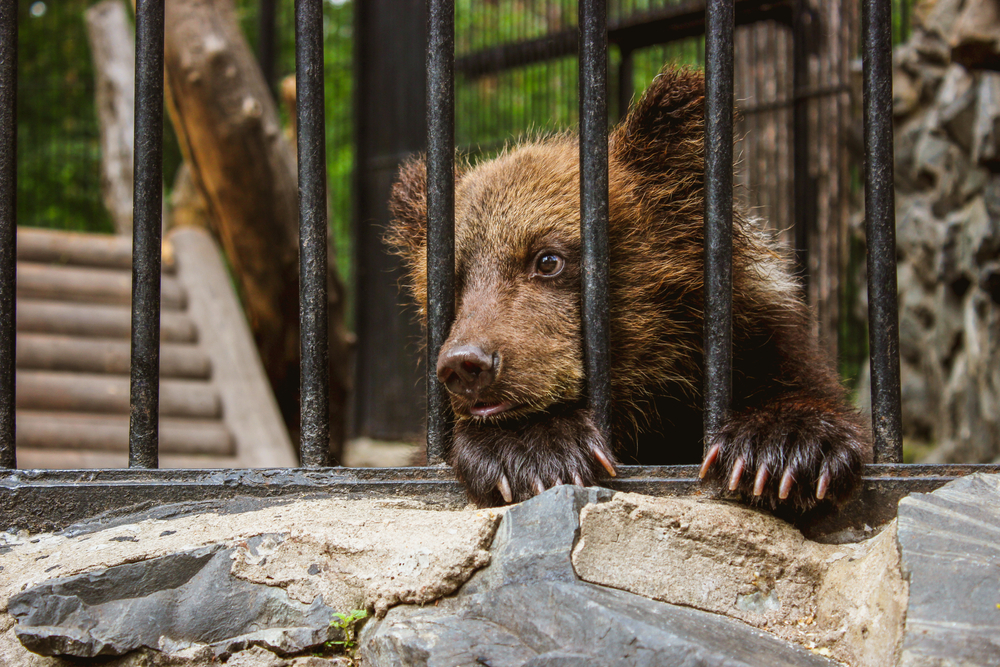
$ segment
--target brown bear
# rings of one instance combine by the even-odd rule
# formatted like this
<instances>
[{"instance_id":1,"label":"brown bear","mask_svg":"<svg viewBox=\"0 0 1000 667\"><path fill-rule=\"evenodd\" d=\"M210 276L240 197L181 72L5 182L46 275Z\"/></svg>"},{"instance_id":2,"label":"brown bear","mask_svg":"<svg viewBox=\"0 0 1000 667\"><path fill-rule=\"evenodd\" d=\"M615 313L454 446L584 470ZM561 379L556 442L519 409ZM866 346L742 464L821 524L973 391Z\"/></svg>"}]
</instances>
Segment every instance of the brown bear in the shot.
<instances>
[{"instance_id":1,"label":"brown bear","mask_svg":"<svg viewBox=\"0 0 1000 667\"><path fill-rule=\"evenodd\" d=\"M472 499L482 507L522 500L559 483L589 485L614 472L615 460L651 465L699 462L702 454L704 79L698 70L665 68L609 138L609 228L611 311L612 451L594 426L586 408L580 320L580 273L579 150L576 138L566 135L525 142L486 162L457 168L455 200L456 319L437 361L437 376L448 388L456 422L448 459ZM849 494L871 452L870 437L810 332L809 315L783 253L769 234L737 208L733 228L733 402L731 414L712 441L700 473L745 500L802 512L825 499L841 500ZM410 289L423 315L426 311L426 168L420 157L403 165L390 202L393 219L386 241L405 261Z\"/></svg>"}]
</instances>

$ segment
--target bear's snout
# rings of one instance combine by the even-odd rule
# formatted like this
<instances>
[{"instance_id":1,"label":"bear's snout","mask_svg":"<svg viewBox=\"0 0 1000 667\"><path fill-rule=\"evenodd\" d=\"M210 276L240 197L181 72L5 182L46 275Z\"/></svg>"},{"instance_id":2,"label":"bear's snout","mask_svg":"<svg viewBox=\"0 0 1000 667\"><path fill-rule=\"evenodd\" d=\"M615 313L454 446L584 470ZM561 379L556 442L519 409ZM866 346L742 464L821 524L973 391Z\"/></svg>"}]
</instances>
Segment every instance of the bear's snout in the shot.
<instances>
[{"instance_id":1,"label":"bear's snout","mask_svg":"<svg viewBox=\"0 0 1000 667\"><path fill-rule=\"evenodd\" d=\"M474 402L482 392L493 382L496 372L494 357L485 353L481 348L475 345L461 345L444 351L439 355L437 365L437 376L450 392Z\"/></svg>"}]
</instances>

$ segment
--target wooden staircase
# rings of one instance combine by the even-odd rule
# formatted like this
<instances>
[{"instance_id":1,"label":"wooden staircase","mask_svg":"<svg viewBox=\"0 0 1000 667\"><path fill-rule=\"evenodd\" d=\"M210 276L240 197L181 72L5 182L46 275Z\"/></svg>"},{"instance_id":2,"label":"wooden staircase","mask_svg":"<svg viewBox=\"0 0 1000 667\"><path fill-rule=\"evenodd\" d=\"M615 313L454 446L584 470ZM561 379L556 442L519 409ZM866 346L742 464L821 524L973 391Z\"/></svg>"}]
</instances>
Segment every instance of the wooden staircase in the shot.
<instances>
[{"instance_id":1,"label":"wooden staircase","mask_svg":"<svg viewBox=\"0 0 1000 667\"><path fill-rule=\"evenodd\" d=\"M19 468L110 468L127 466L129 407L131 242L126 237L49 231L22 227L18 229L17 306L17 459ZM294 467L294 451L272 395L249 330L214 240L203 230L191 227L174 230L164 241L161 311L160 468Z\"/></svg>"}]
</instances>

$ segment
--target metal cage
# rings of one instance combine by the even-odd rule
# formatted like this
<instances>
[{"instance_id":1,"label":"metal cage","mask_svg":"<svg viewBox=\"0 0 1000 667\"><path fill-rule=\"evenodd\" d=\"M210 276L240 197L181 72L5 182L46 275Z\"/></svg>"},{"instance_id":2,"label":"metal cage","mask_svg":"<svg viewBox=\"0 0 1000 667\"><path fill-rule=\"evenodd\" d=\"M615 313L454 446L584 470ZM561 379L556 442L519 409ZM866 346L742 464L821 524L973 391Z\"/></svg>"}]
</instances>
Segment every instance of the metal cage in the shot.
<instances>
[{"instance_id":1,"label":"metal cage","mask_svg":"<svg viewBox=\"0 0 1000 667\"><path fill-rule=\"evenodd\" d=\"M385 469L326 468L329 433L326 292L326 231L323 99L322 0L296 0L296 49L300 226L301 395L301 468L276 470L157 470L164 0L136 1L136 95L130 444L128 470L48 471L15 469L15 329L17 0L0 0L0 459L0 525L36 530L60 528L85 518L171 502L319 493L350 497L396 495L418 497L443 506L463 506L463 491L442 463L449 433L448 401L432 370L428 373L428 467ZM977 471L1000 472L997 465L902 465L896 288L891 95L891 0L863 0L864 104L866 151L866 210L875 464L867 467L860 494L840 511L804 519L810 534L881 523L894 517L896 501L908 492L932 490L950 479ZM705 429L714 430L728 410L731 388L731 277L733 174L733 40L736 0L708 0L705 9L706 59L706 286ZM607 242L608 192L607 8L605 0L579 1L581 209L584 267L583 293L585 354L590 406L602 428L609 429L610 395ZM427 352L431 370L454 313L454 6L452 0L428 0L428 273L430 285ZM654 494L695 494L699 488L696 466L623 466L610 488Z\"/></svg>"}]
</instances>

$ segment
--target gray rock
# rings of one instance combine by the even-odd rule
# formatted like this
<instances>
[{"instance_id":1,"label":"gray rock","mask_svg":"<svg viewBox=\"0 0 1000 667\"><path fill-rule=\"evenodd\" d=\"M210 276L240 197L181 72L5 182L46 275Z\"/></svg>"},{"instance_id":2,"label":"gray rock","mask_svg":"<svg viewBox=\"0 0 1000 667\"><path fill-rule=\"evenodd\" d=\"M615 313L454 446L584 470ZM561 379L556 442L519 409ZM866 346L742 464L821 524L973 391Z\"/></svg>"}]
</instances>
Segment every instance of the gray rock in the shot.
<instances>
[{"instance_id":1,"label":"gray rock","mask_svg":"<svg viewBox=\"0 0 1000 667\"><path fill-rule=\"evenodd\" d=\"M1000 579L1000 476L976 474L953 482L930 494L914 494L899 502L898 537L902 565L909 578L909 602L899 663L901 667L1000 666L1000 614L997 584Z\"/></svg>"},{"instance_id":2,"label":"gray rock","mask_svg":"<svg viewBox=\"0 0 1000 667\"><path fill-rule=\"evenodd\" d=\"M938 109L939 121L953 139L966 151L970 151L973 140L973 128L976 115L976 91L973 77L962 67L954 65L948 69L939 89L935 103Z\"/></svg>"},{"instance_id":3,"label":"gray rock","mask_svg":"<svg viewBox=\"0 0 1000 667\"><path fill-rule=\"evenodd\" d=\"M972 69L997 69L1000 65L1000 14L995 0L965 0L960 15L951 27L948 41L952 48L951 56L953 61Z\"/></svg>"},{"instance_id":4,"label":"gray rock","mask_svg":"<svg viewBox=\"0 0 1000 667\"><path fill-rule=\"evenodd\" d=\"M942 216L961 204L963 186L972 166L967 155L941 129L927 130L917 141L914 149L913 166L915 181L921 189L932 191L931 202L931 209L935 216Z\"/></svg>"},{"instance_id":5,"label":"gray rock","mask_svg":"<svg viewBox=\"0 0 1000 667\"><path fill-rule=\"evenodd\" d=\"M982 290L988 294L995 305L1000 305L1000 261L992 261L983 265L980 270L979 285Z\"/></svg>"},{"instance_id":6,"label":"gray rock","mask_svg":"<svg viewBox=\"0 0 1000 667\"><path fill-rule=\"evenodd\" d=\"M426 604L456 592L476 569L489 562L489 547L500 521L501 510L440 511L408 499L356 500L317 498L250 506L236 514L207 507L204 513L173 510L71 531L66 534L0 533L6 552L0 554L0 662L3 667L60 667L69 663L68 659L38 655L25 648L16 633L40 635L41 629L22 627L9 613L8 600L14 596L19 614L56 596L37 596L34 603L15 599L18 594L40 586L56 587L74 577L78 588L91 579L103 577L101 596L86 594L77 605L81 613L96 614L86 606L115 601L126 620L151 604L151 596L141 597L136 589L158 586L147 574L166 562L175 579L161 577L163 590L155 593L163 602L149 618L135 624L144 634L137 643L155 647L132 651L119 658L100 659L110 667L206 667L219 664L216 650L236 651L231 659L250 667L317 667L335 664L328 659L309 656L272 658L314 642L308 637L300 642L291 631L259 622L249 611L255 600L268 606L267 613L286 613L288 605L305 613L319 599L336 612L385 609L398 603ZM206 588L204 597L230 604L218 617L219 630L201 608L212 605L169 586L188 575L175 565L182 562L191 573L201 561L190 564L190 554L200 549L206 554L228 553L206 564L190 578L217 576L220 589ZM68 651L100 652L99 641L124 649L124 640L109 643L92 628L80 626L89 633L78 642L65 640ZM185 649L181 632L189 615L207 642L221 636L227 645L194 644ZM305 629L328 631L329 609L318 624ZM100 609L102 623L114 620L112 608L106 605ZM237 651L243 645L271 647L268 651ZM229 594L233 589L248 591L244 597ZM147 572L141 577L118 574ZM64 650L52 640L51 650Z\"/></svg>"},{"instance_id":7,"label":"gray rock","mask_svg":"<svg viewBox=\"0 0 1000 667\"><path fill-rule=\"evenodd\" d=\"M912 269L922 285L932 289L939 279L939 271L936 258L943 241L944 225L932 213L925 199L916 197L901 196L897 202L896 215L898 223L897 240L897 253L904 264Z\"/></svg>"},{"instance_id":8,"label":"gray rock","mask_svg":"<svg viewBox=\"0 0 1000 667\"><path fill-rule=\"evenodd\" d=\"M701 611L658 602L640 596L579 581L570 560L580 509L588 503L608 500L608 491L561 486L511 509L504 517L495 539L490 567L475 575L457 595L431 607L402 606L391 609L383 620L364 628L360 656L367 665L453 665L486 664L499 667L602 665L683 665L687 666L786 665L832 666L833 662L733 620Z\"/></svg>"},{"instance_id":9,"label":"gray rock","mask_svg":"<svg viewBox=\"0 0 1000 667\"><path fill-rule=\"evenodd\" d=\"M895 78L904 84L898 101L905 113L895 131L900 353L904 436L926 463L1000 461L1000 336L1000 186L1000 72L990 70L1000 68L1000 5L994 0L929 0L914 7L917 26L910 40L894 52ZM867 385L859 383L859 404L868 405ZM921 91L914 106L915 90Z\"/></svg>"},{"instance_id":10,"label":"gray rock","mask_svg":"<svg viewBox=\"0 0 1000 667\"><path fill-rule=\"evenodd\" d=\"M923 26L925 30L940 38L948 38L961 14L966 0L929 0L931 1L916 3L914 9L916 24Z\"/></svg>"},{"instance_id":11,"label":"gray rock","mask_svg":"<svg viewBox=\"0 0 1000 667\"><path fill-rule=\"evenodd\" d=\"M976 115L973 131L971 148L973 161L986 165L995 165L1000 157L1000 74L993 72L981 72L979 78Z\"/></svg>"},{"instance_id":12,"label":"gray rock","mask_svg":"<svg viewBox=\"0 0 1000 667\"><path fill-rule=\"evenodd\" d=\"M892 663L894 649L901 635L906 603L905 585L900 574L892 524L876 537L854 544L831 545L810 541L792 526L769 515L737 505L690 498L657 498L619 492L610 502L586 507L581 516L581 536L573 555L577 574L585 581L740 620L779 637L817 650L853 667L884 667Z\"/></svg>"},{"instance_id":13,"label":"gray rock","mask_svg":"<svg viewBox=\"0 0 1000 667\"><path fill-rule=\"evenodd\" d=\"M893 92L892 106L894 116L898 118L907 116L917 108L920 101L921 94L920 79L911 75L898 68L894 73L892 86Z\"/></svg>"},{"instance_id":14,"label":"gray rock","mask_svg":"<svg viewBox=\"0 0 1000 667\"><path fill-rule=\"evenodd\" d=\"M252 646L262 646L283 653L297 653L333 638L337 631L329 626L333 611L318 596L310 606L290 599L283 589L243 581L230 576L233 549L205 547L196 550L94 571L50 581L13 596L8 603L9 612L18 622L15 632L25 648L43 655L67 655L85 657L121 655L144 646L173 653L198 644L210 645L218 657Z\"/></svg>"}]
</instances>

